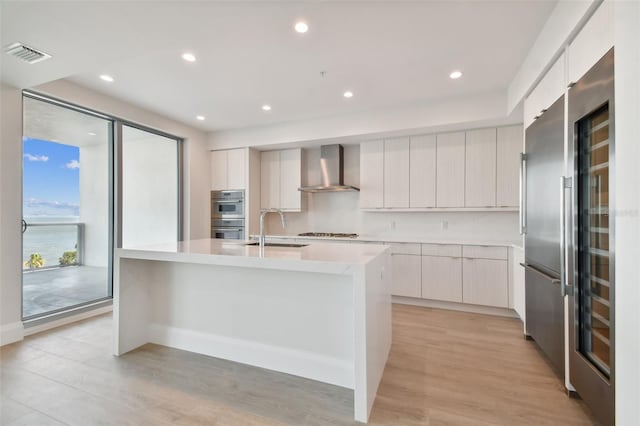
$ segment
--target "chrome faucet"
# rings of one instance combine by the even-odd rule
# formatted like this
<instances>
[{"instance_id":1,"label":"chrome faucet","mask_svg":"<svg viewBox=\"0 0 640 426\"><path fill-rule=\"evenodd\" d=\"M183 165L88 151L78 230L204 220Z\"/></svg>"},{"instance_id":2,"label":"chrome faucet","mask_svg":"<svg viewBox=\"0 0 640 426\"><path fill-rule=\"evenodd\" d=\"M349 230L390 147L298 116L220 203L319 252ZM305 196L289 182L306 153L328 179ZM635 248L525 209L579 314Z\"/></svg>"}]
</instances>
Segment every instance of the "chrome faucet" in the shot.
<instances>
[{"instance_id":1,"label":"chrome faucet","mask_svg":"<svg viewBox=\"0 0 640 426\"><path fill-rule=\"evenodd\" d=\"M287 228L286 227L286 222L285 218L284 213L281 209L262 209L260 212L260 227L259 246L263 248L265 244L264 223L264 219L267 213L273 212L280 214L281 222L283 229Z\"/></svg>"}]
</instances>

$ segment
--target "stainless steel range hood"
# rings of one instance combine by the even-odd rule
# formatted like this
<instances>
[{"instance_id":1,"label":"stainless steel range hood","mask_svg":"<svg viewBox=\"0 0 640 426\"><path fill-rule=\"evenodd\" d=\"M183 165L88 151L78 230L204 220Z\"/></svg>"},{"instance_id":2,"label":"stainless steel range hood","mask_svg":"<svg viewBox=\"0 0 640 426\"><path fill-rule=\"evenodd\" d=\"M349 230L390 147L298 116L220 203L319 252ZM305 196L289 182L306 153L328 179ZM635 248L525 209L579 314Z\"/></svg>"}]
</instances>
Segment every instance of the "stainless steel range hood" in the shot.
<instances>
[{"instance_id":1,"label":"stainless steel range hood","mask_svg":"<svg viewBox=\"0 0 640 426\"><path fill-rule=\"evenodd\" d=\"M343 170L344 166L343 157L343 147L337 143L330 145L325 145L321 146L320 172L322 181L320 185L308 186L297 188L303 192L328 192L351 191L359 191L360 189L356 187L343 184L344 175Z\"/></svg>"}]
</instances>

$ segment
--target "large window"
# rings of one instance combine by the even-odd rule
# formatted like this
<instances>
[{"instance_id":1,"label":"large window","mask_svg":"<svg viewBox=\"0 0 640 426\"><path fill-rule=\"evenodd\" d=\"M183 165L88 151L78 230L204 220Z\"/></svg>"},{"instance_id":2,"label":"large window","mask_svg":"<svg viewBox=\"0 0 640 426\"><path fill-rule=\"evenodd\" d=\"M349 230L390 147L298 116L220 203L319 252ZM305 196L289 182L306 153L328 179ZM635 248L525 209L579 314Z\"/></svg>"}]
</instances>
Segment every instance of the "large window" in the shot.
<instances>
[{"instance_id":1,"label":"large window","mask_svg":"<svg viewBox=\"0 0 640 426\"><path fill-rule=\"evenodd\" d=\"M181 140L150 129L145 129L112 117L29 93L24 93L23 166L23 319L30 320L67 314L68 310L109 303L112 295L114 241L121 241L125 247L178 241L181 228ZM119 224L116 217L123 218Z\"/></svg>"}]
</instances>

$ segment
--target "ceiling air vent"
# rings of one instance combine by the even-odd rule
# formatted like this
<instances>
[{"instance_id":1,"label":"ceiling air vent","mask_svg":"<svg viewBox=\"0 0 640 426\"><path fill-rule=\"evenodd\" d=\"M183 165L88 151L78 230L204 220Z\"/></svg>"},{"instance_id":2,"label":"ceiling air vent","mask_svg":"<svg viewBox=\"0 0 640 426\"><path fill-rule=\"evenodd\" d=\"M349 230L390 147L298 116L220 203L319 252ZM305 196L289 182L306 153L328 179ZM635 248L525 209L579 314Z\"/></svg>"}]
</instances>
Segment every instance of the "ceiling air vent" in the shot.
<instances>
[{"instance_id":1,"label":"ceiling air vent","mask_svg":"<svg viewBox=\"0 0 640 426\"><path fill-rule=\"evenodd\" d=\"M6 53L30 64L32 64L51 58L51 56L43 52L37 50L31 47L25 45L21 43L15 43L6 47L5 50Z\"/></svg>"}]
</instances>

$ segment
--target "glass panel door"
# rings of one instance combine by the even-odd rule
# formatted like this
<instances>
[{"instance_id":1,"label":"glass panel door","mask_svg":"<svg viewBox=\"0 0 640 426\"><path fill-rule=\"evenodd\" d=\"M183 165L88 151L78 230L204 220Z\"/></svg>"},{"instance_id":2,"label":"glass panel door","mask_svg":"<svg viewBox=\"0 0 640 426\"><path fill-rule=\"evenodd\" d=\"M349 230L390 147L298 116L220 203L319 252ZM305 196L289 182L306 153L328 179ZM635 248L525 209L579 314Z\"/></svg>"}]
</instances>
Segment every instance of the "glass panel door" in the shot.
<instances>
[{"instance_id":1,"label":"glass panel door","mask_svg":"<svg viewBox=\"0 0 640 426\"><path fill-rule=\"evenodd\" d=\"M610 291L612 287L609 238L609 155L610 151L609 132L609 113L608 104L578 122L578 173L579 183L578 187L579 229L578 237L579 301L579 351L588 359L604 374L608 377L610 373L611 361L610 332L610 320L613 316L611 309Z\"/></svg>"},{"instance_id":2,"label":"glass panel door","mask_svg":"<svg viewBox=\"0 0 640 426\"><path fill-rule=\"evenodd\" d=\"M122 129L122 247L127 248L166 243L174 243L179 240L180 218L180 140L123 124Z\"/></svg>"},{"instance_id":3,"label":"glass panel door","mask_svg":"<svg viewBox=\"0 0 640 426\"><path fill-rule=\"evenodd\" d=\"M108 298L112 295L111 264L111 206L110 179L113 125L111 120L34 98L25 95L23 106L24 115L23 144L23 319L31 319Z\"/></svg>"}]
</instances>

